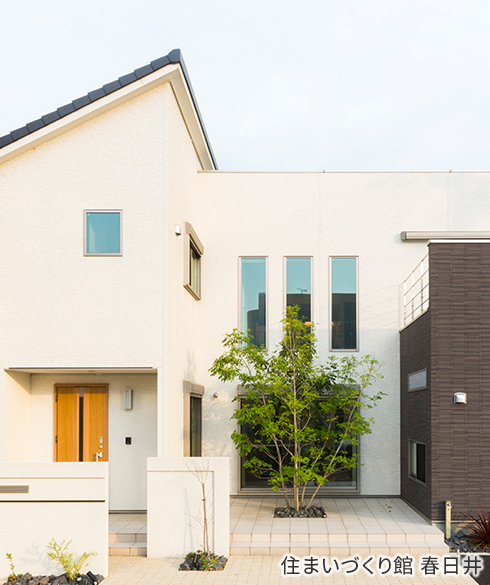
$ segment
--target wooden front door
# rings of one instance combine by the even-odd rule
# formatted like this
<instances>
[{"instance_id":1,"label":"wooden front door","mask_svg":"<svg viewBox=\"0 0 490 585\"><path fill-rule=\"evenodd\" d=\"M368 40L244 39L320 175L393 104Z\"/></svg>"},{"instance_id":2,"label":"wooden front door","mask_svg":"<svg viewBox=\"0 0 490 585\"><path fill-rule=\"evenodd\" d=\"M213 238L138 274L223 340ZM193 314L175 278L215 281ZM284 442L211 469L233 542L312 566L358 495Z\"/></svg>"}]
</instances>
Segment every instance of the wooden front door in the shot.
<instances>
[{"instance_id":1,"label":"wooden front door","mask_svg":"<svg viewBox=\"0 0 490 585\"><path fill-rule=\"evenodd\" d=\"M108 461L108 385L63 385L55 385L54 398L54 461Z\"/></svg>"}]
</instances>

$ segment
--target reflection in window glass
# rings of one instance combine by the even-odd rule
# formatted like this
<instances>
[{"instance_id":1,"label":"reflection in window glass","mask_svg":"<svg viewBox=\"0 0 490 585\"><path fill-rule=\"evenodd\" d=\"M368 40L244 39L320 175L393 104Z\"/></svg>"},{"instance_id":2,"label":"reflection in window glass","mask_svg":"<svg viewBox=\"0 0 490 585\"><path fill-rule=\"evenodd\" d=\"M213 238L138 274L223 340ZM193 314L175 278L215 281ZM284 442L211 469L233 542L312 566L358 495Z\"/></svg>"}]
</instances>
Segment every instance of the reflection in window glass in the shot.
<instances>
[{"instance_id":1,"label":"reflection in window glass","mask_svg":"<svg viewBox=\"0 0 490 585\"><path fill-rule=\"evenodd\" d=\"M344 349L353 350L357 349L357 277L356 258L332 258L331 265L332 307L332 349Z\"/></svg>"},{"instance_id":2,"label":"reflection in window glass","mask_svg":"<svg viewBox=\"0 0 490 585\"><path fill-rule=\"evenodd\" d=\"M190 398L190 457L198 457L202 456L202 397L192 396Z\"/></svg>"},{"instance_id":3,"label":"reflection in window glass","mask_svg":"<svg viewBox=\"0 0 490 585\"><path fill-rule=\"evenodd\" d=\"M121 212L92 212L86 211L86 254L115 254L117 255L121 253Z\"/></svg>"},{"instance_id":4,"label":"reflection in window glass","mask_svg":"<svg viewBox=\"0 0 490 585\"><path fill-rule=\"evenodd\" d=\"M200 295L200 256L191 243L190 248L190 286L199 297Z\"/></svg>"},{"instance_id":5,"label":"reflection in window glass","mask_svg":"<svg viewBox=\"0 0 490 585\"><path fill-rule=\"evenodd\" d=\"M241 489L253 488L262 489L271 489L268 480L270 474L267 469L258 476L253 474L243 465L246 461L256 457L268 463L272 469L278 470L278 465L276 461L270 458L262 451L253 449L248 455L241 457L240 480ZM329 488L357 488L357 468L351 468L337 471L330 476L328 481L322 489L322 491ZM357 455L359 447L348 442L341 444L331 442L330 447L340 447L340 451L342 455L348 458ZM249 424L241 426L241 432L249 436L253 436L258 431L259 427ZM337 412L338 423L345 423L345 418L341 412ZM284 460L286 464L290 464L290 455L283 451ZM246 400L244 397L240 402L242 408L246 408ZM270 444L266 446L272 449L274 445ZM288 445L291 451L293 449L292 445Z\"/></svg>"},{"instance_id":6,"label":"reflection in window glass","mask_svg":"<svg viewBox=\"0 0 490 585\"><path fill-rule=\"evenodd\" d=\"M409 460L410 471L410 475L420 481L425 483L426 479L426 446L423 444L410 441L409 443L410 449L409 454L410 462Z\"/></svg>"},{"instance_id":7,"label":"reflection in window glass","mask_svg":"<svg viewBox=\"0 0 490 585\"><path fill-rule=\"evenodd\" d=\"M300 319L306 322L311 322L311 258L290 257L286 259L286 306L293 306L297 305L300 307L299 314Z\"/></svg>"},{"instance_id":8,"label":"reflection in window glass","mask_svg":"<svg viewBox=\"0 0 490 585\"><path fill-rule=\"evenodd\" d=\"M258 346L266 345L266 258L241 258L241 322L240 327L242 332L246 333L248 331L251 338L251 343Z\"/></svg>"}]
</instances>

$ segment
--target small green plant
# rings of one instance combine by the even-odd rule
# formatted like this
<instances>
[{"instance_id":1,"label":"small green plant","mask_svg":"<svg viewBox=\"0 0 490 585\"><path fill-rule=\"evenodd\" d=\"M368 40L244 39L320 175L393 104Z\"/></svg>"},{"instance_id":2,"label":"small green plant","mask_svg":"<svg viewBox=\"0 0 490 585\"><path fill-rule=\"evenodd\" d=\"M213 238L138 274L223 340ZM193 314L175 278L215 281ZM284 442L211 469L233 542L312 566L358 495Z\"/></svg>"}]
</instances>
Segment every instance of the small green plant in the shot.
<instances>
[{"instance_id":1,"label":"small green plant","mask_svg":"<svg viewBox=\"0 0 490 585\"><path fill-rule=\"evenodd\" d=\"M465 515L467 519L472 521L464 527L471 532L465 536L467 540L476 547L480 547L482 551L490 549L490 513L487 518L483 514L481 510L478 511L478 518L471 515Z\"/></svg>"},{"instance_id":2,"label":"small green plant","mask_svg":"<svg viewBox=\"0 0 490 585\"><path fill-rule=\"evenodd\" d=\"M191 567L195 570L202 570L206 571L217 570L223 570L226 559L208 551L197 550L196 552L190 552L185 557Z\"/></svg>"},{"instance_id":3,"label":"small green plant","mask_svg":"<svg viewBox=\"0 0 490 585\"><path fill-rule=\"evenodd\" d=\"M8 577L8 582L14 582L18 580L22 575L20 574L16 574L15 569L15 568L12 557L12 553L6 553L6 557L8 558L11 572Z\"/></svg>"},{"instance_id":4,"label":"small green plant","mask_svg":"<svg viewBox=\"0 0 490 585\"><path fill-rule=\"evenodd\" d=\"M48 551L47 555L50 560L59 562L68 576L69 580L74 580L80 573L82 569L87 563L88 558L97 554L96 552L83 553L78 560L74 561L75 553L72 552L68 552L68 548L72 541L71 540L66 543L64 539L59 545L53 538L50 543L47 545Z\"/></svg>"}]
</instances>

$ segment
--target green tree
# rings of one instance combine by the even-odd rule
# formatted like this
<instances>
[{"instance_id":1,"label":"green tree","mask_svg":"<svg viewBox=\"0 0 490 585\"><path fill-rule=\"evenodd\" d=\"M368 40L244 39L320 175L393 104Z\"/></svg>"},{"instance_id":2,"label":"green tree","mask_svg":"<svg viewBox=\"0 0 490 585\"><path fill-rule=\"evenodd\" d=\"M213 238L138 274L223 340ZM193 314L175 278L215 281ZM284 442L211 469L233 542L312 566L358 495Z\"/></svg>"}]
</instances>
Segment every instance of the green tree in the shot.
<instances>
[{"instance_id":1,"label":"green tree","mask_svg":"<svg viewBox=\"0 0 490 585\"><path fill-rule=\"evenodd\" d=\"M341 357L330 356L326 364L318 364L316 358L316 338L313 326L298 319L299 307L288 307L283 321L283 336L277 350L270 354L265 347L258 347L250 343L250 337L235 329L223 339L224 353L214 361L209 373L224 381L238 381L246 393L233 399L238 403L232 418L237 420L240 430L233 432L232 437L240 456L246 457L244 465L255 477L266 478L273 489L282 491L287 506L298 510L302 508L308 509L321 486L325 485L334 473L359 467L358 455L351 446L357 446L361 435L371 432L372 420L363 414L366 408L372 408L384 393L367 394L366 390L377 378L382 378L377 360L369 356L358 358L352 355Z\"/></svg>"}]
</instances>

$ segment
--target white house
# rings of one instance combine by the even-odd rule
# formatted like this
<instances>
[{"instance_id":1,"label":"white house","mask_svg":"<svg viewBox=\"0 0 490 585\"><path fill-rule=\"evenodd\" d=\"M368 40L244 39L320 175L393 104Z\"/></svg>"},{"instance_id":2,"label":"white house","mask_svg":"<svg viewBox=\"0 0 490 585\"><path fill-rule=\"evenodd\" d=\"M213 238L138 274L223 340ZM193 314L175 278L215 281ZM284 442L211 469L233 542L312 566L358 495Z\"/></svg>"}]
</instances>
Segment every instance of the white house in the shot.
<instances>
[{"instance_id":1,"label":"white house","mask_svg":"<svg viewBox=\"0 0 490 585\"><path fill-rule=\"evenodd\" d=\"M374 411L373 433L361 438L361 471L333 482L326 489L328 493L368 496L401 496L401 477L405 474L430 489L429 472L425 482L399 463L408 446L400 443L400 329L404 327L402 284L426 254L430 239L487 238L490 224L489 172L219 172L180 52L176 51L0 139L0 271L0 460L7 462L109 461L109 506L112 511L146 510L146 458L198 454L231 457L231 493L264 493L268 488L242 473L230 436L237 385L219 383L207 371L221 351L222 335L235 327L249 328L271 349L280 340L280 320L287 302L300 302L317 326L320 360L332 353L373 354L382 364L384 379L375 386L387 394Z\"/></svg>"}]
</instances>

